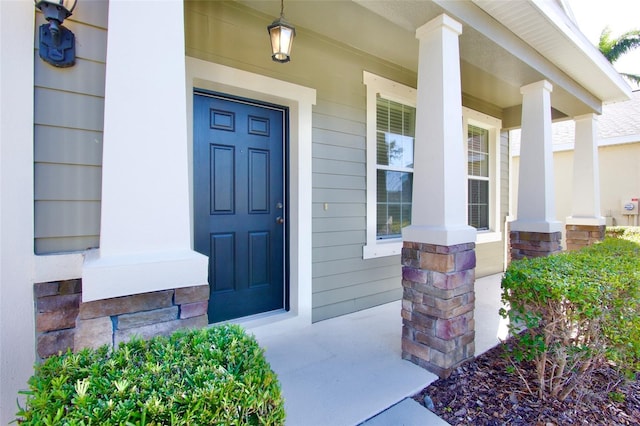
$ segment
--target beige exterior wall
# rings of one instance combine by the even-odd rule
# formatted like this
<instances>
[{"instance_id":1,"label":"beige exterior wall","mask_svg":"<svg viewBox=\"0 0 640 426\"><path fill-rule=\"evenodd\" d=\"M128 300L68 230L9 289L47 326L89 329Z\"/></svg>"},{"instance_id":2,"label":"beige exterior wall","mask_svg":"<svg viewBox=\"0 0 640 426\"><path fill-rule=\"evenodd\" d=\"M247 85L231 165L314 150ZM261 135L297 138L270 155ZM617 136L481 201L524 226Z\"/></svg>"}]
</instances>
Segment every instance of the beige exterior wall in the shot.
<instances>
[{"instance_id":1,"label":"beige exterior wall","mask_svg":"<svg viewBox=\"0 0 640 426\"><path fill-rule=\"evenodd\" d=\"M638 225L638 222L633 223L633 217L623 215L622 207L623 200L640 197L640 142L616 145L600 146L598 150L599 161L601 209L601 214L606 218L611 218L608 223L614 225ZM557 220L565 222L567 217L571 216L572 208L573 174L574 167L573 156L573 150L553 152L554 165L556 216ZM517 215L516 207L518 194L517 179L519 167L519 157L514 157L512 164L512 192L514 211ZM566 241L563 235L563 246Z\"/></svg>"},{"instance_id":2,"label":"beige exterior wall","mask_svg":"<svg viewBox=\"0 0 640 426\"><path fill-rule=\"evenodd\" d=\"M622 207L623 202L633 197L640 198L640 136L638 143L603 147L599 148L601 192L601 215L613 217L613 225L632 225L631 217L625 216ZM635 225L640 225L636 216Z\"/></svg>"}]
</instances>

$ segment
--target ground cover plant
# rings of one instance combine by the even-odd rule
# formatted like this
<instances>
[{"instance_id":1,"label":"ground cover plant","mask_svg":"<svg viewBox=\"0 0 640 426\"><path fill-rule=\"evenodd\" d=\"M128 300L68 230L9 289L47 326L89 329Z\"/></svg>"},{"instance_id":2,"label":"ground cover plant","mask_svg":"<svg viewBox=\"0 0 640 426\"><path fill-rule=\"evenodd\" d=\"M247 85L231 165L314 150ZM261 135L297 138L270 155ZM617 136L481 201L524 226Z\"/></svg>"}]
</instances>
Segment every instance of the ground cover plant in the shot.
<instances>
[{"instance_id":1,"label":"ground cover plant","mask_svg":"<svg viewBox=\"0 0 640 426\"><path fill-rule=\"evenodd\" d=\"M277 377L271 369L254 337L248 335L237 325L225 325L194 331L180 331L168 337L156 337L147 341L135 340L121 345L114 351L105 346L97 350L86 349L76 354L70 352L49 358L35 367L35 373L29 381L25 407L19 409L17 422L22 425L207 425L211 424L228 425L248 424L279 425L284 423L284 405Z\"/></svg>"},{"instance_id":2,"label":"ground cover plant","mask_svg":"<svg viewBox=\"0 0 640 426\"><path fill-rule=\"evenodd\" d=\"M414 397L429 406L451 424L497 425L510 424L583 424L640 425L640 274L640 230L636 228L614 228L608 230L605 241L577 252L565 253L543 258L512 262L502 280L503 300L508 307L501 313L511 320L512 336L507 342L481 355L474 361L460 367L446 380L438 380Z\"/></svg>"}]
</instances>

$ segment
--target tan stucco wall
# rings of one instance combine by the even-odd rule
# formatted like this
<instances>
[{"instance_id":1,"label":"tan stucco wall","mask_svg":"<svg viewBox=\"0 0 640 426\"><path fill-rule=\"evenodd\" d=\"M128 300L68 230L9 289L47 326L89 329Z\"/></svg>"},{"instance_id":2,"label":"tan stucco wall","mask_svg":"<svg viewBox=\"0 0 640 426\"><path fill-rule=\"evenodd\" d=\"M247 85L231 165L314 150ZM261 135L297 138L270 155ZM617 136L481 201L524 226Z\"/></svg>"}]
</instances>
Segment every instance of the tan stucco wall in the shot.
<instances>
[{"instance_id":1,"label":"tan stucco wall","mask_svg":"<svg viewBox=\"0 0 640 426\"><path fill-rule=\"evenodd\" d=\"M637 143L605 147L599 148L600 164L601 198L602 215L614 217L614 225L628 225L627 218L623 215L622 206L623 201L631 197L640 197L640 141Z\"/></svg>"},{"instance_id":2,"label":"tan stucco wall","mask_svg":"<svg viewBox=\"0 0 640 426\"><path fill-rule=\"evenodd\" d=\"M598 151L599 161L601 209L601 215L605 217L612 217L612 225L633 225L628 216L624 216L621 209L623 201L635 197L640 197L640 141L635 143L607 146L601 146ZM573 155L573 150L555 152L553 156L554 166L556 217L560 222L565 222L567 217L571 215L573 191L573 172L574 168ZM514 213L517 217L518 179L519 163L519 157L513 157L512 166L512 196Z\"/></svg>"}]
</instances>

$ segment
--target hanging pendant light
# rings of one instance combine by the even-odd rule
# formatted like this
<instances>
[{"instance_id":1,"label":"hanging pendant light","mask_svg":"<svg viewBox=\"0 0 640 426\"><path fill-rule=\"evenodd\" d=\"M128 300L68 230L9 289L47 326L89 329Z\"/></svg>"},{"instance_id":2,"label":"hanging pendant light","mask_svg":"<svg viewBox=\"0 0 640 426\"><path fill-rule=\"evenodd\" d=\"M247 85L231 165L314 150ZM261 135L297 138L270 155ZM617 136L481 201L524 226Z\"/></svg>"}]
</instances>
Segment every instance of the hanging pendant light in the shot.
<instances>
[{"instance_id":1,"label":"hanging pendant light","mask_svg":"<svg viewBox=\"0 0 640 426\"><path fill-rule=\"evenodd\" d=\"M283 10L284 10L283 1L285 0L281 0L281 8L280 17L267 27L270 36L272 49L272 59L277 62L284 63L289 62L293 40L296 34L295 27L285 20Z\"/></svg>"}]
</instances>

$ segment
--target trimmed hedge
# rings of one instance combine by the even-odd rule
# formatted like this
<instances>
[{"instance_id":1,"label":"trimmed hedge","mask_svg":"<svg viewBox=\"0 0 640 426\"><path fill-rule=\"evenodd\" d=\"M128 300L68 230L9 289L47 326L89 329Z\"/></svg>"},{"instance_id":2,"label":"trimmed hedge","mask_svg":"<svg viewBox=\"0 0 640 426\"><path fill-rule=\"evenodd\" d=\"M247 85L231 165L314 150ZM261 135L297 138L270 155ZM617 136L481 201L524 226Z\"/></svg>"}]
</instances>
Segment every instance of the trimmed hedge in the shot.
<instances>
[{"instance_id":1,"label":"trimmed hedge","mask_svg":"<svg viewBox=\"0 0 640 426\"><path fill-rule=\"evenodd\" d=\"M17 413L19 424L30 425L207 425L211 424L228 425L246 424L279 425L284 423L284 405L276 375L271 369L254 337L248 335L237 325L225 325L194 331L179 331L168 337L156 337L147 341L136 340L120 345L115 351L106 346L96 350L85 349L76 354L70 352L49 358L35 367L35 374L30 378L25 407Z\"/></svg>"},{"instance_id":2,"label":"trimmed hedge","mask_svg":"<svg viewBox=\"0 0 640 426\"><path fill-rule=\"evenodd\" d=\"M610 233L617 236L575 252L567 252L547 257L514 261L507 270L502 281L503 294L502 299L508 308L500 313L509 318L516 345L510 355L515 362L532 361L536 364L538 395L543 398L547 395L563 400L588 380L593 370L599 363L607 361L615 364L623 373L632 374L640 370L640 239L637 230L618 230ZM526 330L518 334L523 325Z\"/></svg>"}]
</instances>

